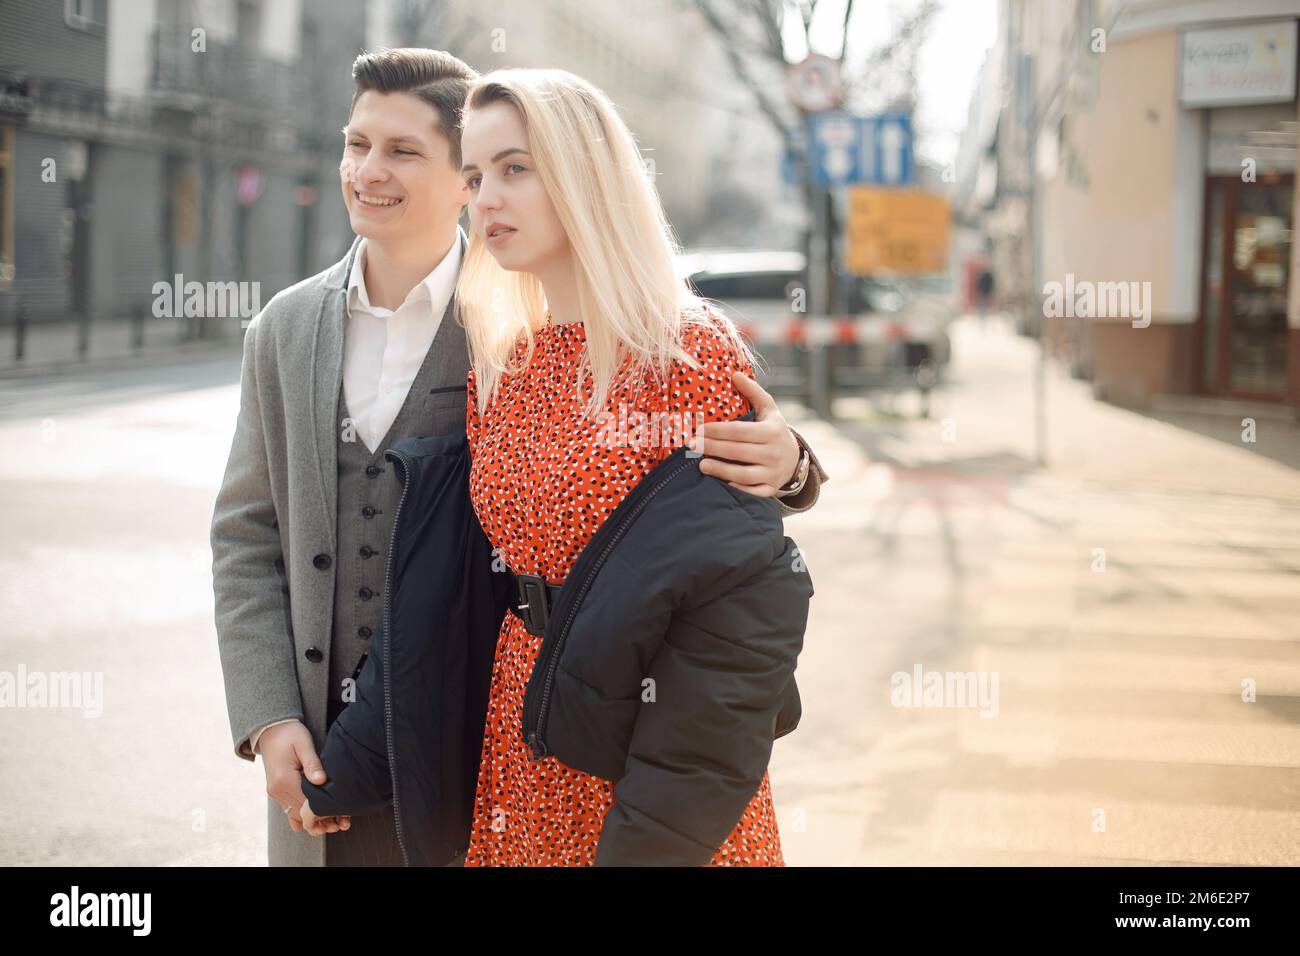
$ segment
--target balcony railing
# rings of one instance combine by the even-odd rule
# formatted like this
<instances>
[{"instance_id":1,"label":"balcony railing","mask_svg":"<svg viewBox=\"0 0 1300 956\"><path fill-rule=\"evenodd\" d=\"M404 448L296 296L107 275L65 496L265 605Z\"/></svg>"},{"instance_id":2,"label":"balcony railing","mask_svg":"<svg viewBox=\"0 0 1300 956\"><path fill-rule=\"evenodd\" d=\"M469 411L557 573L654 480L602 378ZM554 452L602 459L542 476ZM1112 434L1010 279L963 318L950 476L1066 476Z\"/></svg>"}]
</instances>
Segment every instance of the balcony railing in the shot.
<instances>
[{"instance_id":1,"label":"balcony railing","mask_svg":"<svg viewBox=\"0 0 1300 956\"><path fill-rule=\"evenodd\" d=\"M160 28L154 34L154 54L153 87L156 93L176 95L187 101L214 99L269 113L290 115L301 107L301 78L291 65L271 59L237 45L206 38L205 49L197 53L192 48L192 38L188 29Z\"/></svg>"}]
</instances>

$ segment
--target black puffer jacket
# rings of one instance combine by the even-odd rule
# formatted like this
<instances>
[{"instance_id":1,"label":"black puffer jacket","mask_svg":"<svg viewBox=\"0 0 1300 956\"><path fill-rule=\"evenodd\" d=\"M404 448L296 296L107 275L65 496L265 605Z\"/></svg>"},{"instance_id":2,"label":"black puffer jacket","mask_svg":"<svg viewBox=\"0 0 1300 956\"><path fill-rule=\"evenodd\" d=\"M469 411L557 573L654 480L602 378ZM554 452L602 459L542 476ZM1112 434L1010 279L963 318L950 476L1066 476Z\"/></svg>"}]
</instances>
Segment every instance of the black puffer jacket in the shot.
<instances>
[{"instance_id":1,"label":"black puffer jacket","mask_svg":"<svg viewBox=\"0 0 1300 956\"><path fill-rule=\"evenodd\" d=\"M796 546L784 533L778 503L752 496L698 471L698 458L679 448L644 477L583 549L549 614L543 644L526 693L521 733L536 755L615 781L616 803L604 818L596 865L703 865L726 839L761 783L775 739L795 729L802 711L793 675L814 587ZM323 786L302 783L314 813L324 815L363 813L394 799L399 839L410 865L441 865L461 854L467 844L475 785L466 763L467 749L481 744L496 627L515 599L513 575L492 572L489 546L476 520L462 512L468 501L468 453L462 436L404 440L386 454L407 486L395 519L385 620L356 686L357 698L332 725L320 756L330 780Z\"/></svg>"},{"instance_id":2,"label":"black puffer jacket","mask_svg":"<svg viewBox=\"0 0 1300 956\"><path fill-rule=\"evenodd\" d=\"M535 757L551 754L566 765L616 782L616 802L605 817L597 851L596 865L704 865L727 837L761 783L775 739L796 728L802 710L793 674L802 644L813 585L795 543L784 535L779 507L773 500L755 497L699 472L698 460L682 448L660 463L633 489L579 555L548 618L543 644L525 695L522 732Z\"/></svg>"}]
</instances>

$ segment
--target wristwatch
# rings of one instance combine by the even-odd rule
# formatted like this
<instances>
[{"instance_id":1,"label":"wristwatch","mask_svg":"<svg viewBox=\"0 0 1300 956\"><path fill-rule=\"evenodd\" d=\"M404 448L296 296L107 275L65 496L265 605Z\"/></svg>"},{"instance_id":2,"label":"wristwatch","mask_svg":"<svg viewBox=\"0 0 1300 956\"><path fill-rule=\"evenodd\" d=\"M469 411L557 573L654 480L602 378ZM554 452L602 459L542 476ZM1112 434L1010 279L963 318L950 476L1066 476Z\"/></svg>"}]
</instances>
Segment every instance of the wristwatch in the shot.
<instances>
[{"instance_id":1,"label":"wristwatch","mask_svg":"<svg viewBox=\"0 0 1300 956\"><path fill-rule=\"evenodd\" d=\"M801 446L800 451L800 457L793 480L776 490L776 497L785 497L797 494L802 491L806 483L810 469L810 454L808 449Z\"/></svg>"}]
</instances>

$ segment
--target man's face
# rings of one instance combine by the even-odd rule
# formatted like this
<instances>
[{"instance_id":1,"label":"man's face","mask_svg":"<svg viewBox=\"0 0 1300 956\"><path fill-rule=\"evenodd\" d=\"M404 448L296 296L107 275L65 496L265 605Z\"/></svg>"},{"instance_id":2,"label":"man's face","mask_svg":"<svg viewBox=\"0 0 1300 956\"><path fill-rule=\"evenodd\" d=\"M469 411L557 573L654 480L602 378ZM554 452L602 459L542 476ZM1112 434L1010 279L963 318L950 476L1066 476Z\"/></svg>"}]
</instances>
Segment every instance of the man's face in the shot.
<instances>
[{"instance_id":1,"label":"man's face","mask_svg":"<svg viewBox=\"0 0 1300 956\"><path fill-rule=\"evenodd\" d=\"M457 168L452 165L451 143L440 130L438 110L419 98L409 93L383 93L371 90L360 94L345 131L343 159L340 166L342 192L354 233L379 242L426 242L440 224L455 222L470 197Z\"/></svg>"}]
</instances>

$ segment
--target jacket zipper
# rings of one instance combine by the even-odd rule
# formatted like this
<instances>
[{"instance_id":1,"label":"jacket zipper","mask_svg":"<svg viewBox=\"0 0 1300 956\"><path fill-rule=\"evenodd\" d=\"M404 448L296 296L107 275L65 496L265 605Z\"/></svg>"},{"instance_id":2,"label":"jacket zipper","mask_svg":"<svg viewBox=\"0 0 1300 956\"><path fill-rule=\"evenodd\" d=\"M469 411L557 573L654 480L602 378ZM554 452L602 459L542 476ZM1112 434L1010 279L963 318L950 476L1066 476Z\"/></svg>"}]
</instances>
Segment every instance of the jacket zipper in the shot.
<instances>
[{"instance_id":1,"label":"jacket zipper","mask_svg":"<svg viewBox=\"0 0 1300 956\"><path fill-rule=\"evenodd\" d=\"M409 474L411 463L405 453L391 448L386 454L392 460L399 460L403 467L399 475L402 485L402 490L394 515L385 580L383 612L384 637L383 648L384 682L384 706L387 753L393 788L393 802L397 841L400 848L405 866L410 866L409 855L403 838L402 819L398 802L398 787L392 712L391 684L392 680L392 649L393 637L390 614L392 586L392 574L402 508L409 489Z\"/></svg>"},{"instance_id":2,"label":"jacket zipper","mask_svg":"<svg viewBox=\"0 0 1300 956\"><path fill-rule=\"evenodd\" d=\"M541 700L533 729L528 733L527 740L534 762L546 758L548 751L543 736L552 685L565 640L576 613L591 583L612 550L627 528L665 484L690 465L689 457L676 467L666 472L651 484L638 487L637 491L645 488L644 494L631 510L622 517L610 534L610 539L601 551L582 581L576 594L572 597L568 612L545 661L545 673Z\"/></svg>"}]
</instances>

